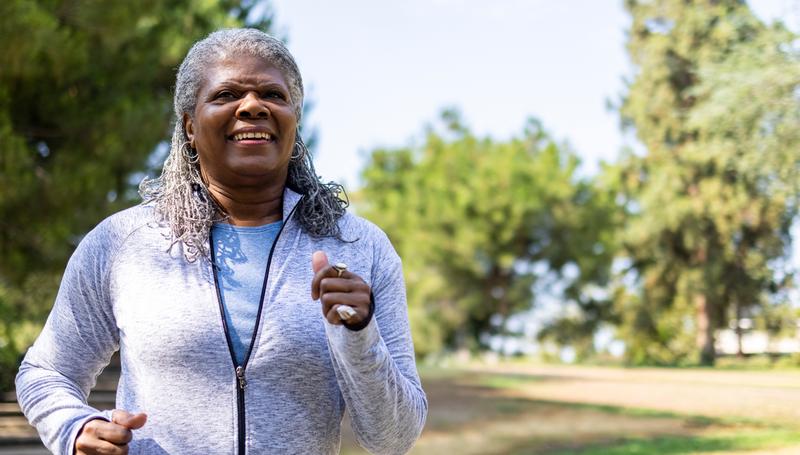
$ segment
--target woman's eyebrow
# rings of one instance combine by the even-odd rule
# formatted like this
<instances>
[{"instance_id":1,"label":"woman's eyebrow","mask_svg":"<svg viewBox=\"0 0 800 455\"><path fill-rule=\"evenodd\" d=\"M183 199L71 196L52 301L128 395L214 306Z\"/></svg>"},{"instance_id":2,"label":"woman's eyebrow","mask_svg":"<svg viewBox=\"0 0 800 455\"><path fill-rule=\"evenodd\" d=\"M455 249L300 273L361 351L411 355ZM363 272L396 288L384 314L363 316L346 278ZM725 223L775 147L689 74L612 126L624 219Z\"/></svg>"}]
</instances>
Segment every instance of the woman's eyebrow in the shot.
<instances>
[{"instance_id":1,"label":"woman's eyebrow","mask_svg":"<svg viewBox=\"0 0 800 455\"><path fill-rule=\"evenodd\" d=\"M226 79L214 82L211 86L213 87L230 86L241 86L252 85L268 87L274 86L281 87L285 87L285 83L280 82L273 79L256 79L252 78L244 79L233 78L229 79Z\"/></svg>"}]
</instances>

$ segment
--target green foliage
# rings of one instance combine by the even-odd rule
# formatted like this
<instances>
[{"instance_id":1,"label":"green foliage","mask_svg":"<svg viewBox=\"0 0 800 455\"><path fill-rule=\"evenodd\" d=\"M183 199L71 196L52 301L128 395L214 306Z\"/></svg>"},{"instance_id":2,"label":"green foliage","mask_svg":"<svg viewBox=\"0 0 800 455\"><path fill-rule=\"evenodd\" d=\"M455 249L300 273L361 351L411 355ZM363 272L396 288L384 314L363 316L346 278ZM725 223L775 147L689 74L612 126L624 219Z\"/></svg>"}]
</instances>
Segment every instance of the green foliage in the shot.
<instances>
[{"instance_id":1,"label":"green foliage","mask_svg":"<svg viewBox=\"0 0 800 455\"><path fill-rule=\"evenodd\" d=\"M622 319L619 334L626 342L628 360L634 363L714 362L714 330L725 325L729 313L754 312L781 299L789 283L786 263L789 227L797 212L800 105L796 94L800 83L800 55L793 43L796 37L779 26L769 28L757 20L742 1L627 0L626 6L634 18L627 47L638 69L620 108L623 119L648 150L644 156L629 155L615 171L630 219L620 239L639 284L639 291L617 291L616 308Z\"/></svg>"},{"instance_id":2,"label":"green foliage","mask_svg":"<svg viewBox=\"0 0 800 455\"><path fill-rule=\"evenodd\" d=\"M619 322L619 316L613 307L614 297L609 291L613 279L612 264L619 247L617 243L617 232L623 227L624 213L615 201L617 186L609 166L603 165L603 171L596 178L576 182L577 191L571 210L574 216L571 221L559 226L556 239L561 245L562 250L551 263L557 270L564 271L566 265L574 266L572 274L559 273L559 281L566 286L562 294L554 296L562 301L563 311L554 319L545 323L537 336L540 342L553 342L559 346L569 346L574 349L577 363L597 358L594 336L602 327Z\"/></svg>"},{"instance_id":3,"label":"green foliage","mask_svg":"<svg viewBox=\"0 0 800 455\"><path fill-rule=\"evenodd\" d=\"M365 185L359 196L361 213L384 228L403 258L409 296L410 315L418 353L427 354L445 348L475 348L484 346L487 335L502 333L505 319L514 313L531 307L535 282L534 265L543 264L558 273L568 266L581 271L572 278L567 293L577 302L601 312L604 304L582 289L587 277L600 277L607 272L612 249L604 244L610 237L603 227L609 218L592 205L595 197L592 186L576 178L575 171L578 161L574 154L548 137L537 122L531 120L522 136L503 142L473 136L453 111L444 111L445 132L428 131L424 144L420 148L382 149L374 150L363 173Z\"/></svg>"},{"instance_id":4,"label":"green foliage","mask_svg":"<svg viewBox=\"0 0 800 455\"><path fill-rule=\"evenodd\" d=\"M170 135L171 93L176 68L191 43L217 28L247 24L268 30L270 17L252 13L256 2L227 0L182 1L148 0L132 2L6 0L0 4L0 201L0 388L7 388L20 352L29 345L51 305L61 271L80 237L106 215L130 205L136 198L135 185L158 143Z\"/></svg>"}]
</instances>

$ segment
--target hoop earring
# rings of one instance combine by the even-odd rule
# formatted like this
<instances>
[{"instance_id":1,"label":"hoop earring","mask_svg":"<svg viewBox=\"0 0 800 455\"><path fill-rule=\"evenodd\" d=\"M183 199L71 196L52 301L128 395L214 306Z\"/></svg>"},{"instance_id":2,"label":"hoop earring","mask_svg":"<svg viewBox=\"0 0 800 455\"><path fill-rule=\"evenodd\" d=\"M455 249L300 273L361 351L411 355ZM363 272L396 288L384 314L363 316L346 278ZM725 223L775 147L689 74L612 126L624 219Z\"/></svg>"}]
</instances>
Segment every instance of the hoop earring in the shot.
<instances>
[{"instance_id":1,"label":"hoop earring","mask_svg":"<svg viewBox=\"0 0 800 455\"><path fill-rule=\"evenodd\" d=\"M290 157L291 160L300 160L305 157L308 151L305 145L301 139L298 139L295 144L293 151Z\"/></svg>"},{"instance_id":2,"label":"hoop earring","mask_svg":"<svg viewBox=\"0 0 800 455\"><path fill-rule=\"evenodd\" d=\"M180 150L183 156L189 164L196 164L199 160L199 155L196 149L192 148L190 142L186 140L181 146Z\"/></svg>"}]
</instances>

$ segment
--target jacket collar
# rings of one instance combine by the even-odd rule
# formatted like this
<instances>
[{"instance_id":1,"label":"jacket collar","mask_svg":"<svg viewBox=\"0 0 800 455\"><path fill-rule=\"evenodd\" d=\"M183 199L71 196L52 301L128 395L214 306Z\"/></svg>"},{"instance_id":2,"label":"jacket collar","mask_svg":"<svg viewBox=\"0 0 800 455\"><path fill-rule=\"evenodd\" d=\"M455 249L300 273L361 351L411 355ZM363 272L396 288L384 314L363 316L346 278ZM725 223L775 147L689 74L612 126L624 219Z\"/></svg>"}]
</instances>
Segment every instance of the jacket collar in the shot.
<instances>
[{"instance_id":1,"label":"jacket collar","mask_svg":"<svg viewBox=\"0 0 800 455\"><path fill-rule=\"evenodd\" d=\"M282 219L284 224L288 223L288 219L295 207L300 201L304 196L294 191L287 187L285 187L283 197Z\"/></svg>"}]
</instances>

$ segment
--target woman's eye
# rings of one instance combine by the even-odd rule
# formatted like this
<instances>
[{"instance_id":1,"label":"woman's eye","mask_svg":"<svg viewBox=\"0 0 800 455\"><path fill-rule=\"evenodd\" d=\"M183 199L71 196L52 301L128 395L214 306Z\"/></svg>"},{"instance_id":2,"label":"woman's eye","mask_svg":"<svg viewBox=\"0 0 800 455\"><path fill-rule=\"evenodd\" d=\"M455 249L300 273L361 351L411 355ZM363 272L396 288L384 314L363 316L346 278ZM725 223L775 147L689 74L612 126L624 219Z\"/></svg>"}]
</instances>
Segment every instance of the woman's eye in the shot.
<instances>
[{"instance_id":1,"label":"woman's eye","mask_svg":"<svg viewBox=\"0 0 800 455\"><path fill-rule=\"evenodd\" d=\"M223 92L218 93L216 98L219 99L226 99L235 98L235 94L233 92L227 91L221 91Z\"/></svg>"},{"instance_id":2,"label":"woman's eye","mask_svg":"<svg viewBox=\"0 0 800 455\"><path fill-rule=\"evenodd\" d=\"M281 99L281 100L285 99L285 95L281 92L277 91L270 91L265 93L264 97L266 98L275 99Z\"/></svg>"}]
</instances>

